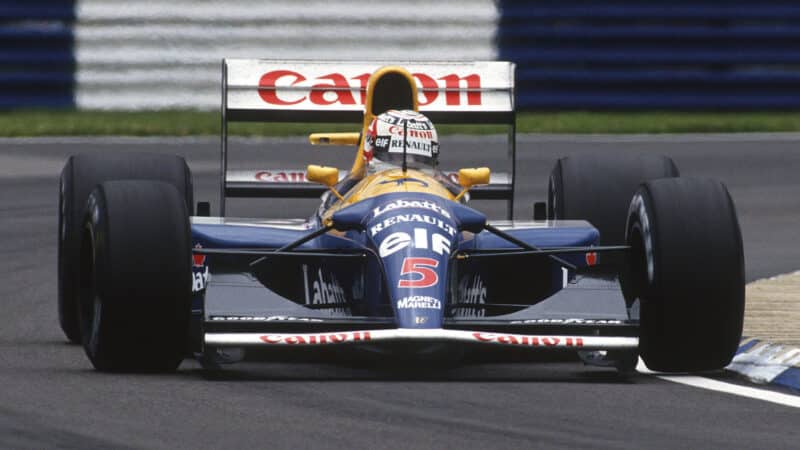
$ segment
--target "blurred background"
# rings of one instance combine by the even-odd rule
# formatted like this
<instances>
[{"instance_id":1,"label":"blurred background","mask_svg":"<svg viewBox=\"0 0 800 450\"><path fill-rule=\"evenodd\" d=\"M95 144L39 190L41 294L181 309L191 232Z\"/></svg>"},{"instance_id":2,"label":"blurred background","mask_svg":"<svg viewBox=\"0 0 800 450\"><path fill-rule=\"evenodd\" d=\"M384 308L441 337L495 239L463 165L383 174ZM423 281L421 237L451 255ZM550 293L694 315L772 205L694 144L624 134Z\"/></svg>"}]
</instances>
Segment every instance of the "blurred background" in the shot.
<instances>
[{"instance_id":1,"label":"blurred background","mask_svg":"<svg viewBox=\"0 0 800 450\"><path fill-rule=\"evenodd\" d=\"M73 108L84 110L218 109L219 101L220 61L223 57L318 59L510 60L517 63L517 101L520 110L654 110L705 111L798 109L800 98L800 2L781 0L670 0L540 0L358 1L282 0L264 1L36 0L0 1L0 109Z\"/></svg>"}]
</instances>

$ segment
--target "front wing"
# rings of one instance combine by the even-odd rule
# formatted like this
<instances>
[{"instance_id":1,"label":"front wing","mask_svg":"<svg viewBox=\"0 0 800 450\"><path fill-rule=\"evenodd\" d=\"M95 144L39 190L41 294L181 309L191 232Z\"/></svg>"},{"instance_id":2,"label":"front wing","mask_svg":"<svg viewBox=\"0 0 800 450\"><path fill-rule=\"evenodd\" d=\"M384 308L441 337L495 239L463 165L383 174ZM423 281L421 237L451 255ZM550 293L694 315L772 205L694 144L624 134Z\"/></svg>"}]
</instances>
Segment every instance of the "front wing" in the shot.
<instances>
[{"instance_id":1,"label":"front wing","mask_svg":"<svg viewBox=\"0 0 800 450\"><path fill-rule=\"evenodd\" d=\"M354 344L409 343L449 343L494 345L550 349L595 350L614 350L637 349L639 338L631 336L604 336L517 334L498 332L444 329L378 329L320 333L205 333L205 344L215 347L282 346L316 346Z\"/></svg>"},{"instance_id":2,"label":"front wing","mask_svg":"<svg viewBox=\"0 0 800 450\"><path fill-rule=\"evenodd\" d=\"M533 349L589 351L602 350L634 350L638 348L638 320L629 320L618 284L613 280L586 277L562 290L547 300L512 314L488 317L448 318L440 329L398 329L391 318L353 317L339 316L274 299L275 308L259 314L239 308L230 309L230 301L226 302L228 308L211 312L204 325L202 338L206 348L243 347L326 347L343 345L450 344L473 346L502 346Z\"/></svg>"}]
</instances>

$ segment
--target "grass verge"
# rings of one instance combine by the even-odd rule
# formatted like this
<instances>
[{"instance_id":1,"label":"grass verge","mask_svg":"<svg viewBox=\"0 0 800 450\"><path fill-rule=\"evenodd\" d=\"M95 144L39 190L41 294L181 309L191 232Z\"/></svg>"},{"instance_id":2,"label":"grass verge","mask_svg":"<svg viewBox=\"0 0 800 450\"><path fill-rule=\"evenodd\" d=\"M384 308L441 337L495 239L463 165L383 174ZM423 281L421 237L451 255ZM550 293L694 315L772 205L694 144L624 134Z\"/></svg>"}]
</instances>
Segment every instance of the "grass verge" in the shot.
<instances>
[{"instance_id":1,"label":"grass verge","mask_svg":"<svg viewBox=\"0 0 800 450\"><path fill-rule=\"evenodd\" d=\"M800 132L800 112L523 112L518 114L518 133L568 133L573 134L607 133L616 134L639 133L702 133L725 132ZM218 135L220 128L220 113L211 111L186 111L180 110L123 112L119 111L25 110L0 112L0 129L5 137L37 136L118 135L141 136L173 136ZM301 135L314 131L352 131L355 126L337 124L268 123L232 123L229 127L229 134L244 136L278 136ZM482 126L443 126L439 130L444 133L468 133L481 134L497 132L498 127Z\"/></svg>"}]
</instances>

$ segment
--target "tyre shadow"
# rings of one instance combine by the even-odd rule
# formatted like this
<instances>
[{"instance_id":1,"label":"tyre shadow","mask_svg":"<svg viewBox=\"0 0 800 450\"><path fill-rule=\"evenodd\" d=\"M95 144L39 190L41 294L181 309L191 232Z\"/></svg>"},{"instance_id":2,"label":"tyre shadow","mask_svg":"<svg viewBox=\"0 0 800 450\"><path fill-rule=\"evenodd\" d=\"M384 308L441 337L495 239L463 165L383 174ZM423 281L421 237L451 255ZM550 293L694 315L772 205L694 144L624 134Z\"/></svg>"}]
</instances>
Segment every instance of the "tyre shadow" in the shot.
<instances>
[{"instance_id":1,"label":"tyre shadow","mask_svg":"<svg viewBox=\"0 0 800 450\"><path fill-rule=\"evenodd\" d=\"M248 355L245 361L215 368L202 367L196 362L185 362L181 373L215 382L305 382L309 381L330 382L509 382L633 384L640 375L636 373L624 374L612 368L585 366L573 353L489 352L475 352L456 359L441 358L436 360L382 355L373 355L350 351L324 352L315 351L286 354L264 354Z\"/></svg>"}]
</instances>

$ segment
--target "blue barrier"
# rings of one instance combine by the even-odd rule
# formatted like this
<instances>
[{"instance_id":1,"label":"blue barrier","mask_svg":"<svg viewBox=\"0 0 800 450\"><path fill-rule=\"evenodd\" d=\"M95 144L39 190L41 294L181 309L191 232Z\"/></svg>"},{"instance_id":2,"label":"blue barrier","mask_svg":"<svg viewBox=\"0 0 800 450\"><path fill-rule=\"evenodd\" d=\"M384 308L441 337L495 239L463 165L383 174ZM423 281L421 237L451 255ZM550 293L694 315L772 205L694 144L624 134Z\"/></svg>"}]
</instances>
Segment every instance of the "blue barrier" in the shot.
<instances>
[{"instance_id":1,"label":"blue barrier","mask_svg":"<svg viewBox=\"0 0 800 450\"><path fill-rule=\"evenodd\" d=\"M28 0L20 3L12 0L0 5L0 109L45 107L52 108L63 108L74 107L75 65L72 25L75 20L75 2L70 0Z\"/></svg>"},{"instance_id":2,"label":"blue barrier","mask_svg":"<svg viewBox=\"0 0 800 450\"><path fill-rule=\"evenodd\" d=\"M642 0L500 0L500 24L497 31L498 58L517 62L517 104L522 109L799 109L800 104L800 2L784 0L726 0L673 0L667 3Z\"/></svg>"}]
</instances>

